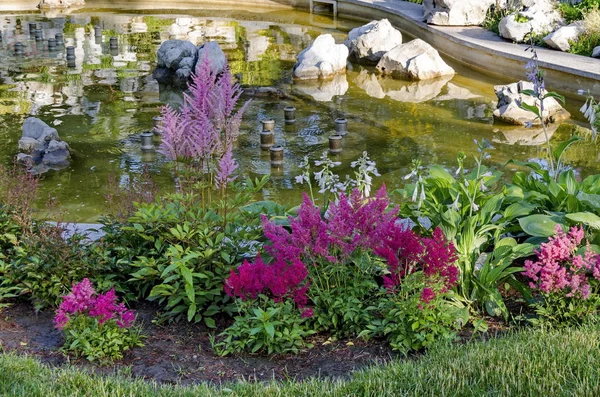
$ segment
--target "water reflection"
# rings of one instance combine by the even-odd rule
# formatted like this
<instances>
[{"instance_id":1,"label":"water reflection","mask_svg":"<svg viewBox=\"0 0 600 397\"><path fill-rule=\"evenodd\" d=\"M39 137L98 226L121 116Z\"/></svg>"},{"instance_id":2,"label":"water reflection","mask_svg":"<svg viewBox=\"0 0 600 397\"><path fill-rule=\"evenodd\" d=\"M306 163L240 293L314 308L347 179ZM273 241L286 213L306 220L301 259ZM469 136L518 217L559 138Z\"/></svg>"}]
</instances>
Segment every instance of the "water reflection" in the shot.
<instances>
[{"instance_id":1,"label":"water reflection","mask_svg":"<svg viewBox=\"0 0 600 397\"><path fill-rule=\"evenodd\" d=\"M8 164L16 153L23 120L29 115L35 115L58 129L62 139L69 143L73 156L69 169L46 175L42 186L44 199L48 193L57 198L72 220L92 220L103 210L106 181L109 175L128 182L130 174L149 167L166 189L170 189L170 172L163 157L155 152L141 152L139 133L151 129L160 106L167 103L177 107L182 101L182 91L157 84L151 75L156 63L156 51L164 40L179 38L199 44L211 40L217 40L228 57L233 74L252 94L253 101L246 114L237 150L241 168L250 174L271 174L273 182L263 193L265 197L296 203L300 189L292 183L305 154L316 160L327 148L327 136L334 128L334 118L344 116L349 120L349 134L344 140L340 172L350 172L349 165L366 149L377 162L385 182L391 188L399 186L413 158L422 157L426 163L438 162L451 167L458 150L470 151L472 138L494 139L499 143L492 161L500 165L511 157L530 158L539 155L535 147L540 141L539 135L510 126L492 126L493 84L499 82L471 71L450 78L421 82L405 82L376 76L372 69L359 67L328 81L294 83L291 78L291 69L298 53L321 33L331 33L341 43L347 31L362 23L337 19L335 31L323 18L311 25L310 14L289 11L258 13L227 11L213 11L210 16L187 15L181 12L160 15L95 12L82 11L75 13L0 15L0 161ZM276 143L285 147L285 165L281 169L271 170L267 153L260 150L258 143L260 120L268 117L276 120ZM591 144L573 159L583 166L592 167L599 154ZM284 126L283 108L290 105L297 108L297 124ZM47 45L47 39L63 32L65 45L52 52ZM65 46L74 46L76 67L67 67ZM36 41L29 31L29 23L36 23L42 31L44 41ZM13 49L16 42L24 44L24 56L15 56ZM110 37L117 37L118 47L110 49ZM94 26L101 26L102 36L94 36ZM568 134L568 128L555 132L559 138ZM516 149L508 144L525 145Z\"/></svg>"}]
</instances>

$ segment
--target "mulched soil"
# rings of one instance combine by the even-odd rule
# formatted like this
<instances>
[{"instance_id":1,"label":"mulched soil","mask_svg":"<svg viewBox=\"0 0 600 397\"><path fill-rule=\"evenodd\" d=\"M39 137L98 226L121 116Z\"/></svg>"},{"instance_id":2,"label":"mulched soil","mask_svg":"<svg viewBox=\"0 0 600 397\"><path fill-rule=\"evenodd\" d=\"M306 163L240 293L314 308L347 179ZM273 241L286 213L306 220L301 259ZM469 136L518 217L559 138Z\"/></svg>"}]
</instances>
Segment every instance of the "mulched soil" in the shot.
<instances>
[{"instance_id":1,"label":"mulched soil","mask_svg":"<svg viewBox=\"0 0 600 397\"><path fill-rule=\"evenodd\" d=\"M155 380L162 383L175 383L186 384L202 382L220 383L242 379L253 381L303 379L310 377L333 378L346 378L356 369L389 361L396 356L384 341L329 341L325 336L317 336L311 341L315 346L298 354L277 356L243 355L220 357L213 353L206 328L197 325L181 324L155 325L151 322L156 312L156 306L143 306L138 308L138 318L143 324L147 337L144 347L127 352L122 360L108 365L91 364L83 359L76 360L59 352L63 342L62 333L54 328L52 321L53 313L48 311L36 314L31 306L26 304L17 304L0 312L0 345L6 351L31 355L52 366L71 364L95 373L105 374L120 373Z\"/></svg>"}]
</instances>

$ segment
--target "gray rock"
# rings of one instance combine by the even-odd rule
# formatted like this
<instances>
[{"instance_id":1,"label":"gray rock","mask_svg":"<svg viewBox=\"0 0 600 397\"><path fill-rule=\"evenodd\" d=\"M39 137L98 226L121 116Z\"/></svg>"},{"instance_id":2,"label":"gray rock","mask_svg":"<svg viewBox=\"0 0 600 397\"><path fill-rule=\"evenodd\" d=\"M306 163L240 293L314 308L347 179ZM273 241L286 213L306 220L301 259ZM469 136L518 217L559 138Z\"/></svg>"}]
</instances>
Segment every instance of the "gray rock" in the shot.
<instances>
[{"instance_id":1,"label":"gray rock","mask_svg":"<svg viewBox=\"0 0 600 397\"><path fill-rule=\"evenodd\" d=\"M570 41L575 41L585 30L583 26L582 22L576 22L569 25L561 27L555 31L544 37L544 42L551 47L560 50L564 52L570 50Z\"/></svg>"},{"instance_id":2,"label":"gray rock","mask_svg":"<svg viewBox=\"0 0 600 397\"><path fill-rule=\"evenodd\" d=\"M23 125L22 136L25 138L32 138L38 140L44 140L48 138L48 140L54 139L58 139L58 134L56 129L47 125L46 123L39 119L34 117L30 117L25 120Z\"/></svg>"},{"instance_id":3,"label":"gray rock","mask_svg":"<svg viewBox=\"0 0 600 397\"><path fill-rule=\"evenodd\" d=\"M29 137L23 136L18 143L18 147L21 151L29 153L36 151L44 151L46 146L45 140L39 140Z\"/></svg>"},{"instance_id":4,"label":"gray rock","mask_svg":"<svg viewBox=\"0 0 600 397\"><path fill-rule=\"evenodd\" d=\"M222 72L227 62L226 57L224 53L218 43L214 41L209 41L198 47L197 51L198 57L197 57L199 65L207 56L210 64L211 71L217 74Z\"/></svg>"},{"instance_id":5,"label":"gray rock","mask_svg":"<svg viewBox=\"0 0 600 397\"><path fill-rule=\"evenodd\" d=\"M34 117L30 117L24 121L22 136L19 142L19 148L22 152L17 155L17 161L26 164L33 173L42 173L52 169L58 169L66 167L69 163L70 153L68 144L60 139L56 130L45 123L41 120Z\"/></svg>"},{"instance_id":6,"label":"gray rock","mask_svg":"<svg viewBox=\"0 0 600 397\"><path fill-rule=\"evenodd\" d=\"M345 43L348 48L351 59L360 63L371 64L376 64L384 54L393 48L402 43L402 36L401 32L393 27L387 19L383 19L379 21L373 21L360 27L351 30Z\"/></svg>"},{"instance_id":7,"label":"gray rock","mask_svg":"<svg viewBox=\"0 0 600 397\"><path fill-rule=\"evenodd\" d=\"M161 44L157 54L157 67L153 72L153 76L159 83L184 87L188 83L191 76L203 59L207 58L210 64L212 72L217 74L222 72L227 61L225 55L217 42L208 42L199 47L188 41L182 40L167 40Z\"/></svg>"},{"instance_id":8,"label":"gray rock","mask_svg":"<svg viewBox=\"0 0 600 397\"><path fill-rule=\"evenodd\" d=\"M485 20L487 12L492 5L495 4L496 0L423 0L424 19L427 23L437 25L465 26L472 25L479 25Z\"/></svg>"},{"instance_id":9,"label":"gray rock","mask_svg":"<svg viewBox=\"0 0 600 397\"><path fill-rule=\"evenodd\" d=\"M557 9L559 3L555 0L537 0L535 3L523 11L509 15L502 19L499 24L499 32L501 37L517 42L523 42L529 33L538 34L543 34L554 31L557 27L563 24L563 20Z\"/></svg>"},{"instance_id":10,"label":"gray rock","mask_svg":"<svg viewBox=\"0 0 600 397\"><path fill-rule=\"evenodd\" d=\"M600 58L600 46L596 46L595 48L594 46L593 52L591 56L595 58Z\"/></svg>"},{"instance_id":11,"label":"gray rock","mask_svg":"<svg viewBox=\"0 0 600 397\"><path fill-rule=\"evenodd\" d=\"M390 75L395 78L399 78L407 80L424 80L453 75L455 72L450 66L446 64L435 49L422 40L417 39L404 44L397 46L383 56L377 66L377 70L384 75Z\"/></svg>"},{"instance_id":12,"label":"gray rock","mask_svg":"<svg viewBox=\"0 0 600 397\"><path fill-rule=\"evenodd\" d=\"M171 69L175 71L180 68L180 64L194 66L197 58L197 48L193 43L183 40L167 40L161 44L157 54L157 66Z\"/></svg>"},{"instance_id":13,"label":"gray rock","mask_svg":"<svg viewBox=\"0 0 600 397\"><path fill-rule=\"evenodd\" d=\"M529 82L521 81L513 84L495 86L494 88L498 101L497 108L493 113L495 118L507 123L517 125L526 125L530 123L533 125L541 125L541 119L534 120L536 116L532 112L522 109L520 106L523 102L531 106L539 105L539 101L536 98L520 93L525 90L534 90L534 85ZM570 117L570 113L563 108L554 98L550 97L544 100L544 112L542 116L546 122L556 122L564 120Z\"/></svg>"},{"instance_id":14,"label":"gray rock","mask_svg":"<svg viewBox=\"0 0 600 397\"><path fill-rule=\"evenodd\" d=\"M299 54L293 70L293 77L300 80L313 79L326 79L333 78L336 74L345 73L347 60L349 52L348 48L342 44L336 44L334 38L329 34L322 34L316 38L313 43Z\"/></svg>"}]
</instances>

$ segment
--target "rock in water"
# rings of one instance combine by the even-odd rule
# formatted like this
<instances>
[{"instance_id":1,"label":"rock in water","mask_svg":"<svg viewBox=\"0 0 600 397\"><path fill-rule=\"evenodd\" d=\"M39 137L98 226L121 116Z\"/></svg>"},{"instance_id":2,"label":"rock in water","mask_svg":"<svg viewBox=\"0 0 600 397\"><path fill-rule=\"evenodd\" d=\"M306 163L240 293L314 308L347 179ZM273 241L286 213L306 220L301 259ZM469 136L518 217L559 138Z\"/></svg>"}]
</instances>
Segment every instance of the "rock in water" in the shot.
<instances>
[{"instance_id":1,"label":"rock in water","mask_svg":"<svg viewBox=\"0 0 600 397\"><path fill-rule=\"evenodd\" d=\"M157 54L157 66L153 73L153 77L160 83L185 87L198 64L199 60L207 56L213 72L218 74L222 72L226 62L225 55L217 42L208 42L198 47L189 41L183 40L167 40L161 44Z\"/></svg>"},{"instance_id":2,"label":"rock in water","mask_svg":"<svg viewBox=\"0 0 600 397\"><path fill-rule=\"evenodd\" d=\"M347 60L349 52L348 48L342 44L336 44L334 38L329 34L324 34L317 37L313 43L299 54L298 58L293 70L293 78L304 80L311 79L326 79L333 78L336 74L345 73Z\"/></svg>"},{"instance_id":3,"label":"rock in water","mask_svg":"<svg viewBox=\"0 0 600 397\"><path fill-rule=\"evenodd\" d=\"M56 129L49 126L40 119L33 117L29 117L24 121L22 136L19 142L19 149L22 152L17 155L17 161L24 163L30 168L33 173L42 173L52 169L61 169L67 167L69 164L70 153L68 144L60 139Z\"/></svg>"},{"instance_id":4,"label":"rock in water","mask_svg":"<svg viewBox=\"0 0 600 397\"><path fill-rule=\"evenodd\" d=\"M426 80L455 74L455 72L450 66L446 64L434 48L422 40L417 39L404 44L398 45L390 51L385 54L377 65L377 70L384 75L390 75L393 77L408 80Z\"/></svg>"},{"instance_id":5,"label":"rock in water","mask_svg":"<svg viewBox=\"0 0 600 397\"><path fill-rule=\"evenodd\" d=\"M198 62L201 62L207 57L210 64L211 71L217 74L222 72L224 68L227 61L226 57L219 44L214 41L210 41L212 42L207 42L198 47Z\"/></svg>"},{"instance_id":6,"label":"rock in water","mask_svg":"<svg viewBox=\"0 0 600 397\"><path fill-rule=\"evenodd\" d=\"M526 125L530 123L533 125L542 125L539 119L534 120L535 116L532 112L525 110L520 107L521 102L533 106L537 104L537 99L531 96L520 93L525 90L534 90L533 83L522 81L506 85L501 85L493 87L498 98L497 108L493 113L495 118L504 122L517 125ZM548 122L557 122L566 119L570 117L570 113L561 106L556 99L549 97L544 100L544 112L543 117Z\"/></svg>"},{"instance_id":7,"label":"rock in water","mask_svg":"<svg viewBox=\"0 0 600 397\"><path fill-rule=\"evenodd\" d=\"M423 0L424 19L427 23L437 25L463 26L476 25L480 25L485 19L488 11L492 4L496 4L496 0Z\"/></svg>"},{"instance_id":8,"label":"rock in water","mask_svg":"<svg viewBox=\"0 0 600 397\"><path fill-rule=\"evenodd\" d=\"M348 48L351 59L359 63L370 64L375 65L385 53L402 43L402 36L401 32L393 27L387 19L383 19L379 21L373 21L363 26L351 30L345 43Z\"/></svg>"}]
</instances>

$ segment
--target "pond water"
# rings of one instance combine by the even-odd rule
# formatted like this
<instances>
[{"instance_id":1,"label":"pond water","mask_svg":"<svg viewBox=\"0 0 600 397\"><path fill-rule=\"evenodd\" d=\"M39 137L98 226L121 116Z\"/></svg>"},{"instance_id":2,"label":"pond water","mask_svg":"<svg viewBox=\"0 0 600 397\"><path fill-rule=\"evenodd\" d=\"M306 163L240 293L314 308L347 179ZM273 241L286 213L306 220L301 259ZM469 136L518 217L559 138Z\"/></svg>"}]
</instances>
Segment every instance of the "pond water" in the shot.
<instances>
[{"instance_id":1,"label":"pond water","mask_svg":"<svg viewBox=\"0 0 600 397\"><path fill-rule=\"evenodd\" d=\"M147 167L165 190L172 189L172 182L165 159L158 153L141 151L139 133L150 130L161 105L180 103L181 93L158 84L151 76L156 60L156 52L162 41L172 38L187 39L199 44L211 40L218 41L228 56L232 70L244 87L275 87L286 94L287 98L255 97L246 112L236 153L242 172L249 175L273 174L263 193L264 198L293 203L299 201L301 188L293 182L303 156L318 159L327 148L328 137L334 129L334 118L346 117L350 134L344 139L340 173L349 173L351 164L365 150L376 161L382 177L378 180L392 188L400 187L413 159L420 158L425 164L440 163L452 168L457 152L476 153L474 139L485 138L494 142L495 149L490 162L500 166L512 158L523 160L542 157L543 134L512 126L494 124L491 114L495 104L493 85L510 82L501 78L488 76L447 60L459 73L452 78L419 83L377 78L373 69L354 65L345 76L323 83L293 83L291 73L296 55L321 33L330 33L342 43L348 31L365 22L338 19L291 10L186 10L134 11L85 8L66 15L0 12L0 163L9 164L16 153L22 124L26 117L33 115L56 127L61 137L71 145L73 157L69 168L44 174L42 182L40 204L49 196L56 198L65 219L71 221L92 221L105 211L105 198L109 176L125 184ZM285 164L282 170L271 171L268 154L259 149L260 121L266 118L276 119L276 143L285 146ZM43 42L37 42L29 36L29 22L39 22L45 39L63 31L66 44L75 46L76 68L67 68L64 49L50 53ZM598 147L586 143L569 152L568 161L582 174L596 171ZM578 118L557 128L552 139L558 141L566 139L583 124L577 110L582 103L570 98L568 110ZM283 108L291 105L297 108L297 124L284 126ZM26 55L17 59L11 48L17 40L24 44ZM112 35L118 37L119 50L111 53L107 43ZM102 38L94 38L93 29L97 25L103 28Z\"/></svg>"}]
</instances>

